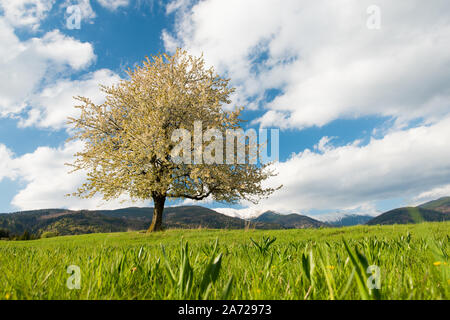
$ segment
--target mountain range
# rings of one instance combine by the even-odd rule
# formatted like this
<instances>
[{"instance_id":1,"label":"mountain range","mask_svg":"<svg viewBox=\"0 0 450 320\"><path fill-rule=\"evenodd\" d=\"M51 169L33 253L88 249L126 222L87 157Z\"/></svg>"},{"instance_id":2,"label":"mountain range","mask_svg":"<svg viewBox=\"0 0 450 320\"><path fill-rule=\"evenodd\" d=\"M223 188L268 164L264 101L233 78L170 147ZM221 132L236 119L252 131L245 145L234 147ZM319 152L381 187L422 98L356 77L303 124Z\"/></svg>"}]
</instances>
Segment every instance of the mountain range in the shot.
<instances>
[{"instance_id":1,"label":"mountain range","mask_svg":"<svg viewBox=\"0 0 450 320\"><path fill-rule=\"evenodd\" d=\"M278 225L284 229L297 229L312 228L329 227L330 225L307 216L302 215L298 214L292 214L282 215L278 213L272 211L268 211L253 219L251 221L255 222L264 223L268 223Z\"/></svg>"},{"instance_id":2,"label":"mountain range","mask_svg":"<svg viewBox=\"0 0 450 320\"><path fill-rule=\"evenodd\" d=\"M108 232L116 232L138 230L145 230L150 225L153 213L153 208L145 208L132 207L116 210L82 210L78 211L62 209L50 209L26 211L7 214L0 214L0 229L7 230L11 234L21 234L26 231L39 235L46 233L51 233L59 235L65 235ZM189 228L236 229L252 228L259 229L283 229L281 225L275 223L254 221L249 221L224 215L210 209L199 206L182 206L178 207L165 207L163 224L165 228Z\"/></svg>"},{"instance_id":3,"label":"mountain range","mask_svg":"<svg viewBox=\"0 0 450 320\"><path fill-rule=\"evenodd\" d=\"M371 220L366 224L371 225L381 225L402 224L406 224L426 222L436 222L445 221L450 219L450 214L422 208L418 207L406 207L404 208L400 208L389 211L378 216Z\"/></svg>"},{"instance_id":4,"label":"mountain range","mask_svg":"<svg viewBox=\"0 0 450 320\"><path fill-rule=\"evenodd\" d=\"M444 197L437 200L434 200L420 205L416 207L407 207L395 209L384 213L376 217L368 222L369 225L374 225L378 224L382 225L387 224L404 224L426 222L426 221L435 222L446 221L450 220L450 197Z\"/></svg>"},{"instance_id":5,"label":"mountain range","mask_svg":"<svg viewBox=\"0 0 450 320\"><path fill-rule=\"evenodd\" d=\"M318 220L326 223L334 227L342 227L347 226L360 225L365 224L374 218L374 215L365 215L350 213L335 213L331 214L326 214L314 217Z\"/></svg>"},{"instance_id":6,"label":"mountain range","mask_svg":"<svg viewBox=\"0 0 450 320\"><path fill-rule=\"evenodd\" d=\"M442 197L442 198L428 202L418 206L421 208L438 211L439 212L446 213L450 213L450 197Z\"/></svg>"},{"instance_id":7,"label":"mountain range","mask_svg":"<svg viewBox=\"0 0 450 320\"><path fill-rule=\"evenodd\" d=\"M285 215L270 211L265 212L257 217L246 220L236 217L231 217L201 206L189 206L169 207L165 208L163 224L165 228L192 228L235 229L253 228L258 229L292 229L338 227L362 224L374 225L416 223L427 221L445 221L450 220L450 197L446 197L414 207L400 208L389 211L375 217L369 215L341 214L322 216L320 220L300 214L291 214ZM65 235L106 232L116 232L148 229L153 213L153 208L145 208L131 207L117 210L84 210L50 209L26 211L7 214L0 214L0 229L7 230L11 234L21 234L26 231L39 236L46 233L57 235Z\"/></svg>"}]
</instances>

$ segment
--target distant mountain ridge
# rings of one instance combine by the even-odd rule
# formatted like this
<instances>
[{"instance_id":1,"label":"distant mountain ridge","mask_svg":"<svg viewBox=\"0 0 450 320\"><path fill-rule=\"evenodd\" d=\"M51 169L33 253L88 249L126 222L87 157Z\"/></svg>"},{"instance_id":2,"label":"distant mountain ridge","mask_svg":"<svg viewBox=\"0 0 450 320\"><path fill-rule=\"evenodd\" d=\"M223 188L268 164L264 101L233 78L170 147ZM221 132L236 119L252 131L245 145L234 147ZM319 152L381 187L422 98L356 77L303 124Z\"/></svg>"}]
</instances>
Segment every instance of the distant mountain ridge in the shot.
<instances>
[{"instance_id":1,"label":"distant mountain ridge","mask_svg":"<svg viewBox=\"0 0 450 320\"><path fill-rule=\"evenodd\" d=\"M450 213L450 197L442 197L442 198L425 203L419 206L421 208L438 211L439 212L446 213Z\"/></svg>"},{"instance_id":2,"label":"distant mountain ridge","mask_svg":"<svg viewBox=\"0 0 450 320\"><path fill-rule=\"evenodd\" d=\"M318 216L317 220L321 221L335 227L353 226L357 225L361 225L365 224L375 217L372 215L365 215L355 214L338 213L334 214L329 214Z\"/></svg>"},{"instance_id":3,"label":"distant mountain ridge","mask_svg":"<svg viewBox=\"0 0 450 320\"><path fill-rule=\"evenodd\" d=\"M267 211L255 218L247 219L229 216L201 206L190 206L168 207L164 210L163 224L165 228L199 228L222 229L242 229L246 228L265 229L294 229L350 226L361 224L375 225L380 224L400 224L417 223L429 221L450 221L450 197L445 197L418 206L394 209L375 217L368 215L344 214L333 216L314 218L294 213L285 215L271 211ZM137 230L146 230L150 224L153 214L153 208L130 207L116 210L85 210L47 209L26 211L7 214L0 214L0 229L8 230L12 234L21 234L26 231L36 235L41 235L48 232L60 235L66 235L90 233L119 232Z\"/></svg>"},{"instance_id":4,"label":"distant mountain ridge","mask_svg":"<svg viewBox=\"0 0 450 320\"><path fill-rule=\"evenodd\" d=\"M404 208L400 208L388 211L374 218L367 223L369 225L381 225L404 224L412 224L424 222L437 222L446 221L450 220L450 214L437 211L433 210L425 209L421 207L406 207Z\"/></svg>"},{"instance_id":5,"label":"distant mountain ridge","mask_svg":"<svg viewBox=\"0 0 450 320\"><path fill-rule=\"evenodd\" d=\"M83 234L88 233L119 232L137 230L146 230L151 222L153 214L153 208L145 208L131 207L114 210L85 210L49 209L26 211L7 214L0 214L0 229L8 230L12 234L21 234L26 231L39 235L49 232L61 235ZM164 211L163 224L165 228L181 228L186 229L199 228L222 229L242 229L246 228L265 229L283 229L281 225L269 222L247 221L243 219L227 216L210 209L199 206L182 206L178 207L167 207Z\"/></svg>"},{"instance_id":6,"label":"distant mountain ridge","mask_svg":"<svg viewBox=\"0 0 450 320\"><path fill-rule=\"evenodd\" d=\"M290 229L318 228L323 227L329 227L329 225L325 223L304 215L295 214L291 214L283 215L272 211L268 211L253 219L251 221L255 222L259 222L277 224L281 226L281 228Z\"/></svg>"},{"instance_id":7,"label":"distant mountain ridge","mask_svg":"<svg viewBox=\"0 0 450 320\"><path fill-rule=\"evenodd\" d=\"M407 207L394 209L386 212L374 218L367 223L369 225L374 225L381 224L379 225L394 224L409 224L425 222L433 222L450 221L450 197L442 197L442 198L424 203L414 207Z\"/></svg>"}]
</instances>

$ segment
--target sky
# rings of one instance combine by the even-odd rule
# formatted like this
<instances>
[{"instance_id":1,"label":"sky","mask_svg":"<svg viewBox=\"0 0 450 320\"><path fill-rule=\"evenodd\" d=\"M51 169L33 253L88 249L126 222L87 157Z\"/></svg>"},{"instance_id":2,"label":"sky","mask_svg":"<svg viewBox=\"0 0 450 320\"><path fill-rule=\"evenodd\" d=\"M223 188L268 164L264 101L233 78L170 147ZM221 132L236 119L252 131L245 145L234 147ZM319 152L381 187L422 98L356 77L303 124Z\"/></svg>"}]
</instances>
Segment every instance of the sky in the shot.
<instances>
[{"instance_id":1,"label":"sky","mask_svg":"<svg viewBox=\"0 0 450 320\"><path fill-rule=\"evenodd\" d=\"M314 215L334 213L376 214L401 206L414 205L450 194L450 2L446 0L421 1L357 0L324 1L284 0L172 0L0 0L0 213L47 208L98 209L153 205L148 201L132 203L126 197L106 202L98 195L90 199L66 197L85 181L85 172L71 173L66 165L83 146L80 142L66 140L71 136L66 117L77 115L75 96L85 96L100 104L104 98L98 84L111 85L127 77L125 70L142 62L146 56L174 52L178 46L196 56L200 55L236 88L232 105L245 107L243 117L248 120L248 128L280 128L280 159L273 166L278 175L264 182L268 186L284 185L280 190L258 204L243 202L233 206L208 200L199 203L229 215L250 216L267 210ZM181 200L168 205L195 204Z\"/></svg>"}]
</instances>

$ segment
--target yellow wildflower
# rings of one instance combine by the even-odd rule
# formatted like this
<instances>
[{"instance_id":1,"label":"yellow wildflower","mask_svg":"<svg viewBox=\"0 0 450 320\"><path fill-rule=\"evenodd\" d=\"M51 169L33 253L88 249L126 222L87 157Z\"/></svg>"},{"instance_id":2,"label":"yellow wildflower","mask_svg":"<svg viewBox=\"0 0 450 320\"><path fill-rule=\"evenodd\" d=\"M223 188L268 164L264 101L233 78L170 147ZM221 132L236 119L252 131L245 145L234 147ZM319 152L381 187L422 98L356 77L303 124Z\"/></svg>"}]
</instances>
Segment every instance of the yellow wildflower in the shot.
<instances>
[{"instance_id":1,"label":"yellow wildflower","mask_svg":"<svg viewBox=\"0 0 450 320\"><path fill-rule=\"evenodd\" d=\"M442 262L438 261L433 263L435 267L436 266L440 266L442 264L440 263Z\"/></svg>"},{"instance_id":2,"label":"yellow wildflower","mask_svg":"<svg viewBox=\"0 0 450 320\"><path fill-rule=\"evenodd\" d=\"M331 270L334 270L335 268L335 266L330 265L325 268L327 268Z\"/></svg>"},{"instance_id":3,"label":"yellow wildflower","mask_svg":"<svg viewBox=\"0 0 450 320\"><path fill-rule=\"evenodd\" d=\"M10 293L6 293L5 297L7 301L8 300L11 298L11 297Z\"/></svg>"}]
</instances>

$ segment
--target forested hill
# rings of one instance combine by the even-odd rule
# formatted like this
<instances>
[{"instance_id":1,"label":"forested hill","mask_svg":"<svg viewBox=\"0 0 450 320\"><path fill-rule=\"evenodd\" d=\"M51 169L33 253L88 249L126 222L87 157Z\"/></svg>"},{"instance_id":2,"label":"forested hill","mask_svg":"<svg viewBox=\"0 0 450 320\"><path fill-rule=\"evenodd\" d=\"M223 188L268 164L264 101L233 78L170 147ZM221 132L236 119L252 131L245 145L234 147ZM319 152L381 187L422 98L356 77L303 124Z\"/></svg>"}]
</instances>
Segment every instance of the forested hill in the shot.
<instances>
[{"instance_id":1,"label":"forested hill","mask_svg":"<svg viewBox=\"0 0 450 320\"><path fill-rule=\"evenodd\" d=\"M132 207L118 210L97 210L93 211L85 210L78 211L62 209L50 209L18 212L9 214L0 214L0 229L8 230L12 234L21 234L26 231L36 235L41 235L45 233L51 233L59 235L66 235L107 232L116 232L136 230L146 230L150 225L153 213L153 208L142 208ZM179 207L167 207L164 212L164 218L163 223L165 228L186 228L243 229L247 227L259 229L283 229L281 225L272 223L254 222L248 222L242 219L227 216L210 209L199 206L181 206Z\"/></svg>"},{"instance_id":2,"label":"forested hill","mask_svg":"<svg viewBox=\"0 0 450 320\"><path fill-rule=\"evenodd\" d=\"M78 211L63 209L52 209L25 211L7 214L0 214L0 238L5 237L6 232L12 235L20 235L27 231L36 236L40 236L44 234L57 235L72 235L90 233L119 232L126 231L146 230L150 225L153 214L153 208L145 208L131 207L117 210L82 210ZM329 221L320 221L303 215L295 214L283 215L272 211L268 211L259 216L248 221L240 218L227 216L211 209L199 206L165 207L163 219L163 226L168 229L179 228L242 229L246 228L265 229L288 229L317 228L335 226L341 226ZM431 221L445 221L450 220L450 197L446 197L414 207L401 208L392 210L384 213L367 222L369 216L361 216L363 219L353 219L350 225L366 223L370 225L381 224L400 224L417 223Z\"/></svg>"},{"instance_id":3,"label":"forested hill","mask_svg":"<svg viewBox=\"0 0 450 320\"><path fill-rule=\"evenodd\" d=\"M439 199L425 203L419 206L420 208L432 210L444 213L450 213L450 197L444 197Z\"/></svg>"},{"instance_id":4,"label":"forested hill","mask_svg":"<svg viewBox=\"0 0 450 320\"><path fill-rule=\"evenodd\" d=\"M450 220L450 214L432 210L426 209L419 207L407 207L403 208L400 208L389 211L378 216L368 222L369 225L373 225L406 224L410 224L426 222L438 222Z\"/></svg>"},{"instance_id":5,"label":"forested hill","mask_svg":"<svg viewBox=\"0 0 450 320\"><path fill-rule=\"evenodd\" d=\"M271 223L277 224L287 229L297 229L312 228L329 227L330 225L307 216L298 214L291 214L283 215L272 211L268 211L251 220L256 222Z\"/></svg>"}]
</instances>

